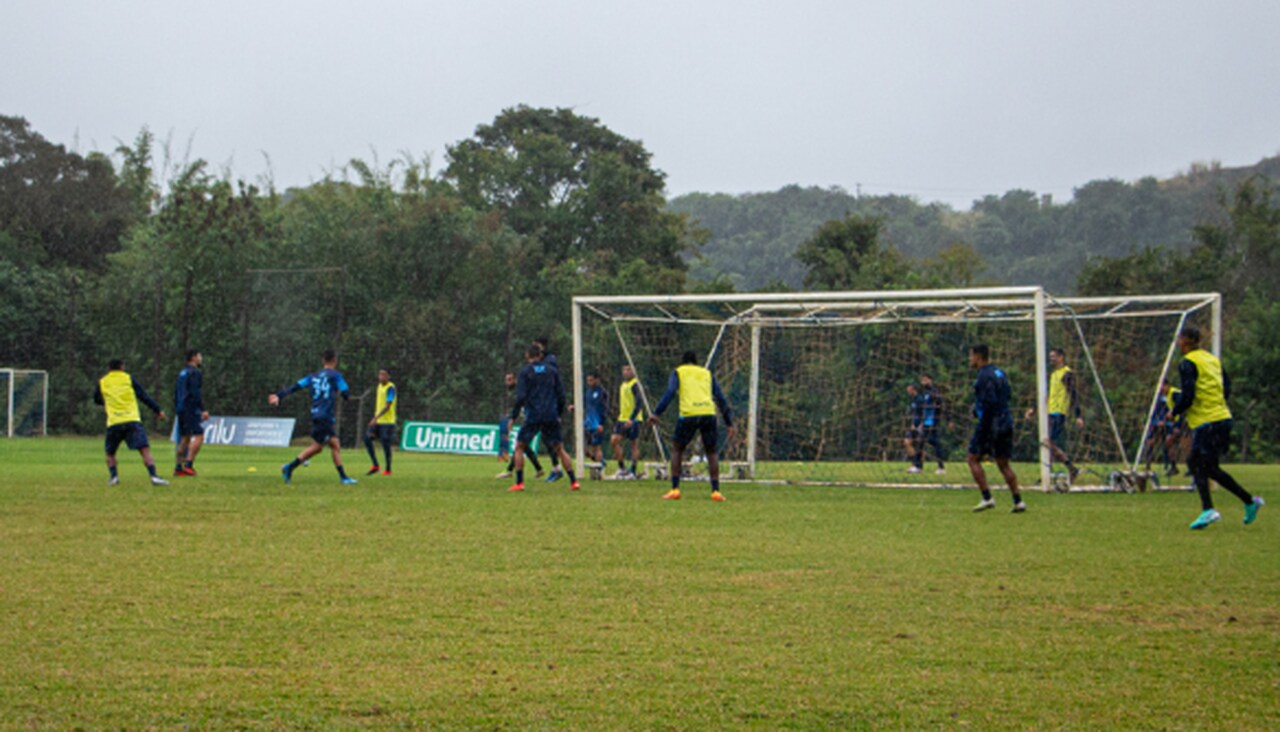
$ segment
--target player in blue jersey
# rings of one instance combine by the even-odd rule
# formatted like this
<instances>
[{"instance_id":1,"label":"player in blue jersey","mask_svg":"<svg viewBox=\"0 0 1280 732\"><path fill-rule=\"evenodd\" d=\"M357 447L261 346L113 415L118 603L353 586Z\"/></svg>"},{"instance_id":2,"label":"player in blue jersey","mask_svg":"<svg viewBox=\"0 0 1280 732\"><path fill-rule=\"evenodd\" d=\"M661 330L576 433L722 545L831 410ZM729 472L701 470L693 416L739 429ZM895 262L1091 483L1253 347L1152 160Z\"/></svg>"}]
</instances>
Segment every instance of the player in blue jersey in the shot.
<instances>
[{"instance_id":1,"label":"player in blue jersey","mask_svg":"<svg viewBox=\"0 0 1280 732\"><path fill-rule=\"evenodd\" d=\"M186 362L177 379L175 390L175 417L178 437L174 477L195 476L194 462L204 442L203 422L208 420L209 414L204 404L202 382L202 355L200 351L193 349L186 352Z\"/></svg>"},{"instance_id":2,"label":"player in blue jersey","mask_svg":"<svg viewBox=\"0 0 1280 732\"><path fill-rule=\"evenodd\" d=\"M515 468L515 458L511 450L510 437L512 421L508 412L504 410L499 419L499 433L500 437L499 460L508 460L505 470L496 475L497 480L513 477ZM536 472L535 478L543 478L544 472L536 453L529 444L524 444L524 454L532 464ZM517 384L517 378L515 373L508 372L503 379L506 390L511 394L511 400L514 401L514 396Z\"/></svg>"},{"instance_id":3,"label":"player in blue jersey","mask_svg":"<svg viewBox=\"0 0 1280 732\"><path fill-rule=\"evenodd\" d=\"M514 422L524 409L525 419L518 435L515 456L516 482L509 489L510 493L525 491L523 472L525 447L540 435L552 455L558 457L570 480L570 489L576 492L580 488L569 457L563 446L561 416L566 406L566 395L558 368L545 361L543 350L535 344L526 351L527 363L517 377L516 399L509 417Z\"/></svg>"},{"instance_id":4,"label":"player in blue jersey","mask_svg":"<svg viewBox=\"0 0 1280 732\"><path fill-rule=\"evenodd\" d=\"M315 373L307 375L295 383L268 397L269 405L278 406L283 398L297 391L307 390L311 398L312 437L313 444L304 449L296 459L282 467L282 474L286 484L290 483L293 471L313 456L321 452L326 445L330 448L333 461L342 485L356 484L356 480L347 476L342 463L340 447L336 427L336 400L339 395L345 400L349 398L349 387L342 374L337 371L337 355L332 349L322 353L323 368Z\"/></svg>"},{"instance_id":5,"label":"player in blue jersey","mask_svg":"<svg viewBox=\"0 0 1280 732\"><path fill-rule=\"evenodd\" d=\"M1162 448L1163 456L1163 463L1167 473L1170 469L1170 444L1167 438L1173 428L1173 421L1169 418L1175 400L1170 398L1171 385L1168 379L1163 379L1160 386L1159 394L1149 420L1148 427L1144 442L1144 449L1146 457L1146 472L1151 472L1157 445Z\"/></svg>"},{"instance_id":6,"label":"player in blue jersey","mask_svg":"<svg viewBox=\"0 0 1280 732\"><path fill-rule=\"evenodd\" d=\"M919 388L913 384L908 386L908 394L911 398L910 407L911 426L907 435L907 446L912 465L908 469L909 474L922 472L925 445L932 447L937 465L936 474L945 474L946 451L941 443L940 430L942 422L943 402L929 374L921 374Z\"/></svg>"},{"instance_id":7,"label":"player in blue jersey","mask_svg":"<svg viewBox=\"0 0 1280 732\"><path fill-rule=\"evenodd\" d=\"M557 356L551 351L549 337L541 336L532 340L531 347L539 349L543 354L542 363L558 370L559 366ZM558 456L552 446L548 444L546 446L551 468L545 482L555 482L565 475L558 463ZM569 404L568 408L571 412L573 407Z\"/></svg>"},{"instance_id":8,"label":"player in blue jersey","mask_svg":"<svg viewBox=\"0 0 1280 732\"><path fill-rule=\"evenodd\" d=\"M1013 423L1010 411L1011 387L1005 372L990 363L990 348L984 344L976 344L970 347L970 365L978 371L974 387L975 401L974 405L975 427L969 446L967 462L983 497L973 511L979 512L991 509L996 505L991 493L982 461L986 455L994 459L1012 494L1013 505L1012 513L1026 512L1015 474L1010 464L1013 444Z\"/></svg>"},{"instance_id":9,"label":"player in blue jersey","mask_svg":"<svg viewBox=\"0 0 1280 732\"><path fill-rule=\"evenodd\" d=\"M603 465L603 443L606 437L605 423L609 405L607 389L603 386L599 373L594 371L586 375L584 419L585 436L589 453L595 462Z\"/></svg>"}]
</instances>

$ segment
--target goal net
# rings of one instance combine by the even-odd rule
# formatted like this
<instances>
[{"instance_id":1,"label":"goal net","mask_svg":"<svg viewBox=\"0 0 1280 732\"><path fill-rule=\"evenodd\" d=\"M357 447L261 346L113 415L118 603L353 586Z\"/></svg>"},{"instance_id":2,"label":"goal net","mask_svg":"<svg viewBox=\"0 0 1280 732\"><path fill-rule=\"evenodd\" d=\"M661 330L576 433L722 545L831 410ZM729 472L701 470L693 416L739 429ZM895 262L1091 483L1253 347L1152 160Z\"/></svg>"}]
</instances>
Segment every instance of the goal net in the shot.
<instances>
[{"instance_id":1,"label":"goal net","mask_svg":"<svg viewBox=\"0 0 1280 732\"><path fill-rule=\"evenodd\" d=\"M1034 287L928 291L585 297L574 298L574 399L581 411L584 373L599 372L615 402L622 365L632 365L640 381L646 415L660 397L671 371L689 349L717 376L735 416L733 437L722 436L721 455L725 477L784 482L925 487L967 487L974 484L965 461L974 421L969 346L984 342L1011 382L1015 438L1012 462L1023 485L1047 489L1104 490L1156 487L1163 458L1163 439L1153 439L1150 416L1175 359L1174 338L1183 325L1196 324L1219 346L1220 297L1212 294L1059 299ZM670 413L658 428L644 428L641 450L654 473L667 459L675 418ZM584 464L582 425L576 425L579 465ZM685 472L699 472L697 454ZM987 470L994 486L1002 483L997 472Z\"/></svg>"},{"instance_id":2,"label":"goal net","mask_svg":"<svg viewBox=\"0 0 1280 732\"><path fill-rule=\"evenodd\" d=\"M0 433L7 437L32 436L47 436L48 400L48 373L43 370L0 368L0 419L4 420L0 428Z\"/></svg>"}]
</instances>

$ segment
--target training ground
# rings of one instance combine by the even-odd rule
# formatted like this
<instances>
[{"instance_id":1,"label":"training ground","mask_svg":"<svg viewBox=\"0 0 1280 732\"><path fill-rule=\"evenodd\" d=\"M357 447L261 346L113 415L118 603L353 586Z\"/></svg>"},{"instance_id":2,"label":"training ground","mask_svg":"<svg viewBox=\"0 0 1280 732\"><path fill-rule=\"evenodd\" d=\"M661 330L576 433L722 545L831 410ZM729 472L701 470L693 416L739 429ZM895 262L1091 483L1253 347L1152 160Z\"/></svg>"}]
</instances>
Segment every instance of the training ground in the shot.
<instances>
[{"instance_id":1,"label":"training ground","mask_svg":"<svg viewBox=\"0 0 1280 732\"><path fill-rule=\"evenodd\" d=\"M344 451L356 487L341 487L325 453L283 486L278 469L292 451L207 447L197 466L201 476L152 488L135 453L121 454L121 486L106 488L100 438L0 440L0 729L353 729L722 729L999 728L1280 729L1280 494L1277 467L1239 467L1238 478L1272 502L1254 526L1242 527L1239 502L1218 492L1223 521L1200 533L1186 529L1200 508L1190 493L1071 495L1028 493L1029 513L1010 516L1007 492L996 511L971 515L977 492L728 484L723 505L708 501L706 483L691 483L681 501L659 501L666 486L651 481L585 482L577 495L563 481L508 495L496 460L396 454L395 476L364 478L364 451ZM171 472L170 446L157 442L162 476Z\"/></svg>"}]
</instances>

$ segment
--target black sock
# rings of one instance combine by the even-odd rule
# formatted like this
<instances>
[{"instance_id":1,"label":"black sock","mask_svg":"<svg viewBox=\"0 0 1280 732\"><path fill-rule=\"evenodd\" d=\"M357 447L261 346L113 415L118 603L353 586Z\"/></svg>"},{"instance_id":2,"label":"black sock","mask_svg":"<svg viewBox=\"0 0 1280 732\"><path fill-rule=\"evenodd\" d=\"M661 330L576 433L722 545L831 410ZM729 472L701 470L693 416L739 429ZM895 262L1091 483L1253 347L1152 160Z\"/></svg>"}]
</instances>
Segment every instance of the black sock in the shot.
<instances>
[{"instance_id":1,"label":"black sock","mask_svg":"<svg viewBox=\"0 0 1280 732\"><path fill-rule=\"evenodd\" d=\"M517 484L524 484L524 473L523 469L521 469L516 471L516 480Z\"/></svg>"},{"instance_id":2,"label":"black sock","mask_svg":"<svg viewBox=\"0 0 1280 732\"><path fill-rule=\"evenodd\" d=\"M364 439L364 444L373 466L374 467L378 467L378 462L372 440L368 435Z\"/></svg>"},{"instance_id":3,"label":"black sock","mask_svg":"<svg viewBox=\"0 0 1280 732\"><path fill-rule=\"evenodd\" d=\"M1224 489L1230 492L1247 505L1253 503L1253 496L1238 483L1234 478L1219 467L1215 466L1209 474L1209 477L1216 482Z\"/></svg>"},{"instance_id":4,"label":"black sock","mask_svg":"<svg viewBox=\"0 0 1280 732\"><path fill-rule=\"evenodd\" d=\"M634 474L636 473L637 467L637 463L633 460L630 467L630 472Z\"/></svg>"},{"instance_id":5,"label":"black sock","mask_svg":"<svg viewBox=\"0 0 1280 732\"><path fill-rule=\"evenodd\" d=\"M567 475L571 483L576 482L575 471L571 470L567 470Z\"/></svg>"},{"instance_id":6,"label":"black sock","mask_svg":"<svg viewBox=\"0 0 1280 732\"><path fill-rule=\"evenodd\" d=\"M194 465L194 461L193 460L189 460L184 463L185 468L192 469Z\"/></svg>"},{"instance_id":7,"label":"black sock","mask_svg":"<svg viewBox=\"0 0 1280 732\"><path fill-rule=\"evenodd\" d=\"M109 466L109 472L111 477L114 478L118 477L118 467L113 465L114 466Z\"/></svg>"},{"instance_id":8,"label":"black sock","mask_svg":"<svg viewBox=\"0 0 1280 732\"><path fill-rule=\"evenodd\" d=\"M626 468L625 462L621 460L617 461L618 466L618 470L625 470Z\"/></svg>"},{"instance_id":9,"label":"black sock","mask_svg":"<svg viewBox=\"0 0 1280 732\"><path fill-rule=\"evenodd\" d=\"M301 459L296 458L290 462L289 466L288 466L290 470L294 470L303 464Z\"/></svg>"},{"instance_id":10,"label":"black sock","mask_svg":"<svg viewBox=\"0 0 1280 732\"><path fill-rule=\"evenodd\" d=\"M678 490L680 486L680 481L681 477L679 473L677 473L672 476L672 490Z\"/></svg>"},{"instance_id":11,"label":"black sock","mask_svg":"<svg viewBox=\"0 0 1280 732\"><path fill-rule=\"evenodd\" d=\"M712 492L719 492L719 486L720 482L718 477L711 479L711 488Z\"/></svg>"},{"instance_id":12,"label":"black sock","mask_svg":"<svg viewBox=\"0 0 1280 732\"><path fill-rule=\"evenodd\" d=\"M150 476L153 477L157 477L156 469L154 464L148 465L146 467Z\"/></svg>"},{"instance_id":13,"label":"black sock","mask_svg":"<svg viewBox=\"0 0 1280 732\"><path fill-rule=\"evenodd\" d=\"M987 489L981 489L981 494L984 501L992 500L992 496L991 492Z\"/></svg>"},{"instance_id":14,"label":"black sock","mask_svg":"<svg viewBox=\"0 0 1280 732\"><path fill-rule=\"evenodd\" d=\"M390 472L392 468L392 449L390 443L384 444L385 467L385 471Z\"/></svg>"},{"instance_id":15,"label":"black sock","mask_svg":"<svg viewBox=\"0 0 1280 732\"><path fill-rule=\"evenodd\" d=\"M342 479L347 479L347 476L345 472L344 466L339 465L335 468Z\"/></svg>"}]
</instances>

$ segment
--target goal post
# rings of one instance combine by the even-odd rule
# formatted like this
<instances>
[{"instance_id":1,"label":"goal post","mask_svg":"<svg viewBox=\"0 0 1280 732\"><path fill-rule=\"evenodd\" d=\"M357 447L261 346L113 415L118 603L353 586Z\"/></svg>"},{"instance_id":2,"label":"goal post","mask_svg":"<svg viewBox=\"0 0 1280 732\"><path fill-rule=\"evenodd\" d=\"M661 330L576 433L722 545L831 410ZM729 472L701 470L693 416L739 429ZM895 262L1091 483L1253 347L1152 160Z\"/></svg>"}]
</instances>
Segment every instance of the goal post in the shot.
<instances>
[{"instance_id":1,"label":"goal post","mask_svg":"<svg viewBox=\"0 0 1280 732\"><path fill-rule=\"evenodd\" d=\"M1038 286L929 290L847 292L581 296L573 299L573 397L577 416L583 410L583 375L589 370L615 377L622 361L633 365L645 393L661 386L684 350L694 350L718 378L735 413L736 436L721 449L726 475L776 482L959 487L973 484L962 460L972 422L972 372L967 363L967 346L983 341L992 347L992 361L1010 374L1016 439L1014 460L1021 482L1046 489L1066 487L1066 469L1055 461L1051 437L1057 428L1060 445L1086 472L1073 489L1111 489L1132 479L1150 453L1149 417L1172 363L1174 337L1183 325L1193 322L1209 330L1215 352L1221 344L1221 296L1213 294L1057 298ZM1062 351L1075 379L1074 419L1050 418L1050 349ZM907 414L908 387L930 374L932 392L946 408L924 441ZM575 456L579 471L587 464L582 420L574 418ZM652 457L665 458L664 435L656 429L646 450ZM931 454L939 466L925 477L915 452ZM1003 482L990 470L993 485Z\"/></svg>"},{"instance_id":2,"label":"goal post","mask_svg":"<svg viewBox=\"0 0 1280 732\"><path fill-rule=\"evenodd\" d=\"M0 412L4 417L3 435L10 438L18 436L48 436L48 372L43 370L12 368L0 368L0 399L5 400Z\"/></svg>"}]
</instances>

